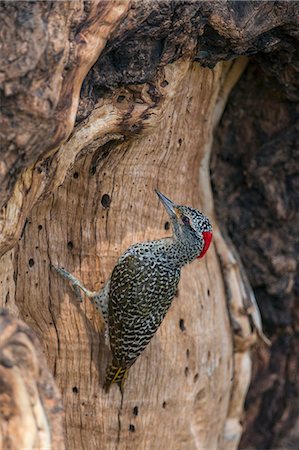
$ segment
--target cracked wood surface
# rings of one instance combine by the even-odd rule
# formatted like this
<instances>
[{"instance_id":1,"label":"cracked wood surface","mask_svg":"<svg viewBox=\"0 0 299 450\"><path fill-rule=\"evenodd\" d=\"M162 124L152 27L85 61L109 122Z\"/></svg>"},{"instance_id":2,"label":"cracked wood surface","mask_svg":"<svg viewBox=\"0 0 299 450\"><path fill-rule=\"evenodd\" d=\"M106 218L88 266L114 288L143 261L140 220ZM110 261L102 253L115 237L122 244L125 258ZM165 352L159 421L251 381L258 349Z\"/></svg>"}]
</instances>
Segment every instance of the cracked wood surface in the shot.
<instances>
[{"instance_id":1,"label":"cracked wood surface","mask_svg":"<svg viewBox=\"0 0 299 450\"><path fill-rule=\"evenodd\" d=\"M0 94L1 105L0 118L1 157L0 168L0 254L5 254L17 241L31 208L41 196L51 193L51 183L55 173L55 151L69 136L74 125L75 114L80 122L92 112L96 103L117 87L150 82L164 66L181 58L196 59L200 64L212 67L220 61L257 53L264 70L275 75L290 98L295 99L296 52L297 38L296 32L299 12L296 2L237 2L233 4L220 2L149 0L142 2L134 0L93 0L89 2L78 1L74 2L2 2L0 9L2 51L1 55ZM139 124L132 124L125 134L138 133ZM32 179L32 170L27 171L28 165L36 163L36 175Z\"/></svg>"},{"instance_id":2,"label":"cracked wood surface","mask_svg":"<svg viewBox=\"0 0 299 450\"><path fill-rule=\"evenodd\" d=\"M97 289L108 276L119 254L132 242L164 235L165 231L151 189L157 186L178 201L189 202L214 217L209 178L209 159L213 128L222 111L229 92L244 66L220 64L212 71L189 64L192 59L211 67L221 60L258 52L264 70L274 73L290 98L294 98L293 78L295 26L298 15L294 2L238 2L219 8L219 2L181 2L177 9L171 2L79 2L5 3L1 15L6 26L1 29L4 45L4 71L0 73L1 101L5 102L3 159L0 164L1 202L8 200L0 215L1 290L3 303L15 314L25 319L40 336L49 362L63 395L66 411L67 444L69 448L98 448L99 442L108 448L142 445L159 449L162 441L185 448L209 445L213 448L236 448L241 430L239 422L250 371L249 348L257 333L250 331L246 308L245 282L237 265L224 263L232 255L229 246L219 237L204 263L195 263L184 271L179 295L154 341L135 367L121 408L121 399L116 391L111 398L103 397L100 385L108 356L101 333L102 323L90 305L78 306L70 289L49 270L49 262L58 263L75 272L91 289ZM68 141L74 122L76 111L79 124ZM81 86L84 76L97 58L96 63ZM225 305L231 287L235 295ZM237 332L236 340L231 337L232 324ZM233 341L238 344L233 354Z\"/></svg>"},{"instance_id":3,"label":"cracked wood surface","mask_svg":"<svg viewBox=\"0 0 299 450\"><path fill-rule=\"evenodd\" d=\"M40 344L32 330L20 320L8 315L7 311L1 310L0 315L0 450L19 449L33 450L39 448L61 450L65 448L64 444L63 421L61 396L48 369Z\"/></svg>"},{"instance_id":4,"label":"cracked wood surface","mask_svg":"<svg viewBox=\"0 0 299 450\"><path fill-rule=\"evenodd\" d=\"M2 2L0 6L1 34L1 72L0 76L1 110L0 116L1 132L0 193L0 206L5 205L11 195L15 197L20 189L30 190L31 196L28 203L32 205L46 188L47 180L51 178L49 161L46 157L48 151L52 151L68 138L73 128L77 112L80 92L83 80L105 46L107 41L130 6L130 0L96 0L87 3L80 0L72 2ZM40 172L39 187L34 189L30 185L32 180L21 171L42 156L45 161L36 169ZM5 207L0 214L2 240L9 234L4 224L12 220ZM14 183L19 178L19 186L13 191ZM27 206L25 201L20 207L26 210ZM24 218L18 217L17 222L24 222ZM18 235L21 230L15 227ZM17 202L14 197L11 203ZM16 209L12 214L16 217Z\"/></svg>"},{"instance_id":5,"label":"cracked wood surface","mask_svg":"<svg viewBox=\"0 0 299 450\"><path fill-rule=\"evenodd\" d=\"M68 448L95 449L99 444L106 448L161 448L194 449L198 447L234 449L240 439L241 427L239 421L250 375L250 362L248 350L255 338L248 330L246 315L241 321L245 327L244 341L249 343L234 353L229 313L227 309L225 287L214 245L205 259L183 269L178 295L156 336L131 370L122 400L118 389L112 389L108 396L101 388L109 355L104 340L102 320L87 300L80 306L69 286L48 268L50 263L64 267L75 274L92 290L98 290L109 275L119 255L132 243L169 234L166 218L153 191L156 186L179 203L186 203L209 212L214 218L212 206L209 202L208 165L203 158L212 138L216 104L224 104L219 95L226 95L238 78L245 65L238 62L238 70L231 64L221 64L213 70L200 68L197 64L181 61L166 68L155 81L156 96L165 79L162 99L143 125L138 139L119 139L123 125L120 117L126 117L134 124L151 103L147 84L133 90L122 88L122 102L118 104L119 91L108 101L99 103L90 117L78 127L68 143L61 148L61 159L57 166L57 184L51 196L42 200L32 210L17 246L2 258L3 275L9 294L6 307L15 309L37 333L42 340L50 367L62 393L66 418L66 440ZM111 132L114 140L103 144ZM66 174L65 157L71 169ZM242 300L237 292L232 302ZM245 363L246 378L241 369ZM238 395L232 396L236 386Z\"/></svg>"},{"instance_id":6,"label":"cracked wood surface","mask_svg":"<svg viewBox=\"0 0 299 450\"><path fill-rule=\"evenodd\" d=\"M215 134L212 162L212 174L215 208L240 256L257 299L263 321L265 332L272 342L271 347L256 347L252 353L253 374L245 408L245 429L240 447L248 449L261 448L279 448L290 449L299 447L297 418L298 400L293 392L299 387L298 373L299 369L298 351L299 347L298 324L298 290L296 286L298 277L298 230L299 219L297 179L299 171L299 160L297 108L296 102L289 101L287 93L281 90L278 81L271 75L266 76L255 60L250 63L230 98ZM299 95L299 88L292 93Z\"/></svg>"}]
</instances>

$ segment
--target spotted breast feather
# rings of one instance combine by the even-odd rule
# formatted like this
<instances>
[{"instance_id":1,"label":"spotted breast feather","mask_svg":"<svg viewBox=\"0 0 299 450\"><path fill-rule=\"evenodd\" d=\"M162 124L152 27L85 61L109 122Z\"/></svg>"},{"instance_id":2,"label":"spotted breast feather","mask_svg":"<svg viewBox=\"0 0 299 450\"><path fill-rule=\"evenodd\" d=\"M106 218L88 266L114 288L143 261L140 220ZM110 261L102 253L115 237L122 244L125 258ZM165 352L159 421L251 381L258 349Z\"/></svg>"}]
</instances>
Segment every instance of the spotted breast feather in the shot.
<instances>
[{"instance_id":1,"label":"spotted breast feather","mask_svg":"<svg viewBox=\"0 0 299 450\"><path fill-rule=\"evenodd\" d=\"M108 369L106 379L106 388L113 382L122 382L117 378L113 380L117 372L125 374L125 370L131 366L147 345L157 330L170 306L178 285L181 270L169 266L161 256L161 261L149 251L148 253L142 248L142 255L126 252L115 267L111 276L108 317L110 344L113 358L111 365ZM144 243L143 247L148 244L149 248L152 243Z\"/></svg>"}]
</instances>

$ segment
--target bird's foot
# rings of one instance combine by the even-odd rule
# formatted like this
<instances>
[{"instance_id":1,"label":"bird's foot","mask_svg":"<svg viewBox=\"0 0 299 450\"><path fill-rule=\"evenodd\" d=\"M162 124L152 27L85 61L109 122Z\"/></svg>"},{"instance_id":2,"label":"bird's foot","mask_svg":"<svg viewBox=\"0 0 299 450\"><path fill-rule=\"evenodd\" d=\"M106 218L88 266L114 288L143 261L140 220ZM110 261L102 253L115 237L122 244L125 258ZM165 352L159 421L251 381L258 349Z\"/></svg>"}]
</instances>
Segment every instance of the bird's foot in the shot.
<instances>
[{"instance_id":1,"label":"bird's foot","mask_svg":"<svg viewBox=\"0 0 299 450\"><path fill-rule=\"evenodd\" d=\"M53 265L50 266L61 276L66 280L70 282L71 286L75 293L77 298L81 302L83 301L82 296L80 290L83 287L81 282L75 277L63 268L60 268Z\"/></svg>"}]
</instances>

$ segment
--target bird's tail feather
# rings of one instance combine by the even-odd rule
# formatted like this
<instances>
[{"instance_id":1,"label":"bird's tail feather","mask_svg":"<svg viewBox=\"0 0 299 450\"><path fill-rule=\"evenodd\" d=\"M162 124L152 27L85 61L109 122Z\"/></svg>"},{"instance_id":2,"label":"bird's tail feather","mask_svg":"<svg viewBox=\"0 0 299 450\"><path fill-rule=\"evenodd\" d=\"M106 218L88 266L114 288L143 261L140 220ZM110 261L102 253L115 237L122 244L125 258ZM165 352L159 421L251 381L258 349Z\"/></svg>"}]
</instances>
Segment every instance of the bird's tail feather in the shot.
<instances>
[{"instance_id":1,"label":"bird's tail feather","mask_svg":"<svg viewBox=\"0 0 299 450\"><path fill-rule=\"evenodd\" d=\"M104 387L105 391L108 392L112 384L114 383L118 384L119 388L122 390L127 374L129 369L114 365L112 362L108 367L106 373L106 377Z\"/></svg>"}]
</instances>

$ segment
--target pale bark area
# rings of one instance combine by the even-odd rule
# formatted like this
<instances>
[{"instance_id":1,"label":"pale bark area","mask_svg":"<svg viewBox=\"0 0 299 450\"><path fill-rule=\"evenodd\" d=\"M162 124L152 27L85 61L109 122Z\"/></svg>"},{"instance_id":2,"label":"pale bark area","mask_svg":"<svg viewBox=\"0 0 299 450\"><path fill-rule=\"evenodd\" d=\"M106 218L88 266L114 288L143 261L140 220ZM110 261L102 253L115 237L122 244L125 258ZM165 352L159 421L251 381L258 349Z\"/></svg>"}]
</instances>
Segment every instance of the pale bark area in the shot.
<instances>
[{"instance_id":1,"label":"pale bark area","mask_svg":"<svg viewBox=\"0 0 299 450\"><path fill-rule=\"evenodd\" d=\"M244 400L251 374L250 349L259 333L262 337L259 314L248 282L232 245L221 233L215 217L209 169L213 130L220 118L230 92L246 65L244 58L231 63L220 63L212 70L202 68L191 60L214 67L217 62L243 54L262 52L265 67L272 71L272 52L279 51L285 56L276 58L278 80L289 80L284 58L292 53L296 7L290 2L282 8L280 2L234 2L189 2L175 6L168 2L95 1L88 3L70 2L37 3L32 6L13 6L4 11L4 70L0 78L6 109L1 117L5 141L0 168L1 191L0 204L7 200L0 213L0 289L2 304L32 327L40 339L50 368L62 393L65 412L66 447L87 449L109 448L235 449L240 439ZM123 400L116 387L106 396L101 388L109 353L104 341L102 320L86 299L80 306L68 285L50 270L50 263L63 266L79 277L92 290L100 289L122 251L135 242L167 235L166 216L153 191L157 187L176 202L199 207L213 220L214 244L205 259L184 268L178 296L156 336L129 373ZM59 448L55 438L61 435L50 423L46 438L53 448ZM26 429L28 413L19 417L18 427ZM22 378L15 386L20 390L24 384ZM73 129L76 113L80 124ZM24 367L24 378L30 374L28 367ZM81 86L85 82L77 112Z\"/></svg>"},{"instance_id":2,"label":"pale bark area","mask_svg":"<svg viewBox=\"0 0 299 450\"><path fill-rule=\"evenodd\" d=\"M116 0L112 2L97 0L91 3L89 11L84 19L84 2L54 2L45 25L37 13L36 21L41 30L41 35L30 33L24 36L24 49L29 48L36 57L34 63L33 80L30 80L30 88L21 86L22 74L30 70L22 60L22 47L18 39L9 35L14 23L13 14L5 16L3 23L3 75L4 81L1 87L7 96L16 94L17 113L14 121L10 122L4 111L1 117L1 144L4 157L0 164L0 179L1 183L0 198L0 254L4 254L15 244L21 232L26 218L35 202L44 194L49 191L48 183L56 173L55 164L51 164L51 158L58 146L68 138L74 126L82 83L86 75L101 53L108 39L126 13L130 5L129 0ZM46 68L52 71L45 76L43 65L51 65L45 48L46 42L53 52L55 64ZM16 65L8 63L14 50L17 46ZM80 30L71 38L70 27L76 25ZM15 186L12 179L22 166L24 166L18 177ZM27 168L30 162L34 162L34 167ZM37 9L41 5L37 4L32 7ZM7 44L7 40L12 42L12 47Z\"/></svg>"},{"instance_id":3,"label":"pale bark area","mask_svg":"<svg viewBox=\"0 0 299 450\"><path fill-rule=\"evenodd\" d=\"M50 368L62 393L66 419L66 442L68 448L147 448L190 448L236 448L241 432L240 419L250 376L249 346L255 341L243 305L242 281L230 301L230 308L236 310L233 320L238 322L237 333L243 344L234 349L231 324L227 306L226 285L230 280L226 272L222 278L221 262L230 251L219 235L210 199L209 170L205 152L211 145L216 105L224 104L220 95L229 91L244 68L239 62L238 76L233 77L235 64L218 64L214 70L200 68L197 64L181 61L166 67L155 80L155 95L162 99L154 109L147 85L121 90L122 102L117 102L120 93L115 89L113 97L101 101L88 119L77 127L69 141L56 152L52 162L56 168L49 185L52 193L33 208L18 244L1 259L1 277L8 295L5 306L24 317L42 341ZM50 263L64 267L79 277L92 290L98 290L109 275L119 255L132 243L168 235L164 228L166 217L153 191L155 186L178 203L191 205L209 213L216 229L215 243L204 260L198 261L183 269L178 295L154 339L130 371L122 403L120 392L114 387L108 395L101 390L109 353L104 343L102 320L87 300L80 306L68 285L49 269ZM139 138L124 139L123 130L131 125L140 127ZM110 195L111 204L103 206L101 202L104 194ZM26 170L33 181L36 175L35 167ZM236 262L228 270L233 277L237 266Z\"/></svg>"},{"instance_id":4,"label":"pale bark area","mask_svg":"<svg viewBox=\"0 0 299 450\"><path fill-rule=\"evenodd\" d=\"M47 366L41 347L34 333L21 321L1 311L0 316L0 441L0 450L15 449L51 449L64 450L63 420L61 397Z\"/></svg>"}]
</instances>

